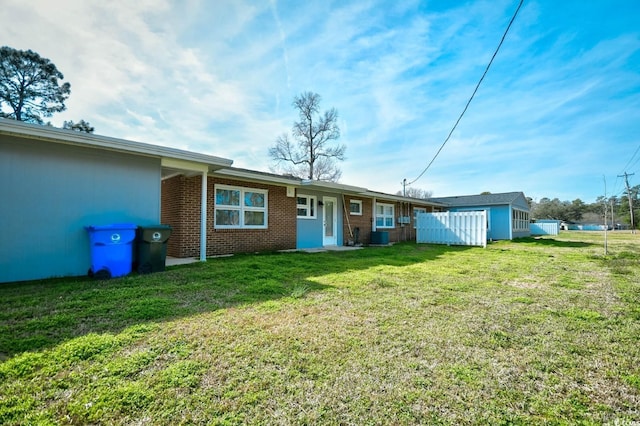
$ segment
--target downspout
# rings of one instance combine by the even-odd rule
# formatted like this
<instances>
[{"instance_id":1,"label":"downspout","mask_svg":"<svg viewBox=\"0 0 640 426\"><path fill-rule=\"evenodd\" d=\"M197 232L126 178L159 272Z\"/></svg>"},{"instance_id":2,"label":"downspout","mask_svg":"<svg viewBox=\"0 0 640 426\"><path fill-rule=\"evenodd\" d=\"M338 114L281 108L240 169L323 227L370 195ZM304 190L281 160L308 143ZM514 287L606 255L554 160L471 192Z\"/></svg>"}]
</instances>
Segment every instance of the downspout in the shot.
<instances>
[{"instance_id":1,"label":"downspout","mask_svg":"<svg viewBox=\"0 0 640 426\"><path fill-rule=\"evenodd\" d=\"M372 232L376 232L377 230L376 223L377 201L377 200L374 196L373 200L372 223Z\"/></svg>"},{"instance_id":2,"label":"downspout","mask_svg":"<svg viewBox=\"0 0 640 426\"><path fill-rule=\"evenodd\" d=\"M207 211L208 207L207 196L207 180L208 172L204 171L202 174L201 206L201 218L200 241L200 261L206 261L207 257Z\"/></svg>"},{"instance_id":3,"label":"downspout","mask_svg":"<svg viewBox=\"0 0 640 426\"><path fill-rule=\"evenodd\" d=\"M343 207L345 218L347 222L350 238L353 239L354 237L350 223L349 216L346 205L346 200L344 194L340 194L342 195Z\"/></svg>"}]
</instances>

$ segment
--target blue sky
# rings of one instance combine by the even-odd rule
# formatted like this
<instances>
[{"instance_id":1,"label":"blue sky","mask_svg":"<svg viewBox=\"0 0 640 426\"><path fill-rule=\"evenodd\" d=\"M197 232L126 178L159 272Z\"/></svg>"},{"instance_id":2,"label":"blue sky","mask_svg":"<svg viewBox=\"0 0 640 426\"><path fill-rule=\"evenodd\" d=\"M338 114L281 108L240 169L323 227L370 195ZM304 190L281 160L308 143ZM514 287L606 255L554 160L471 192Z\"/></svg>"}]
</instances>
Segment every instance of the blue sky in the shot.
<instances>
[{"instance_id":1,"label":"blue sky","mask_svg":"<svg viewBox=\"0 0 640 426\"><path fill-rule=\"evenodd\" d=\"M191 150L233 159L234 166L269 171L268 149L280 134L288 132L297 115L291 104L294 96L308 90L322 95L322 109L336 107L346 154L341 182L390 193L401 190L403 178L412 181L423 171L449 133L483 72L517 6L518 0L464 1L342 1L143 0L61 0L4 0L0 15L0 44L20 49L31 49L52 60L72 85L66 111L50 119L57 126L65 120L88 120L99 134ZM639 0L526 0L488 74L456 131L432 166L413 186L432 191L434 197L520 190L536 200L545 197L592 202L603 193L605 177L609 195L623 192L622 172L634 173L629 184L640 184L640 6Z\"/></svg>"}]
</instances>

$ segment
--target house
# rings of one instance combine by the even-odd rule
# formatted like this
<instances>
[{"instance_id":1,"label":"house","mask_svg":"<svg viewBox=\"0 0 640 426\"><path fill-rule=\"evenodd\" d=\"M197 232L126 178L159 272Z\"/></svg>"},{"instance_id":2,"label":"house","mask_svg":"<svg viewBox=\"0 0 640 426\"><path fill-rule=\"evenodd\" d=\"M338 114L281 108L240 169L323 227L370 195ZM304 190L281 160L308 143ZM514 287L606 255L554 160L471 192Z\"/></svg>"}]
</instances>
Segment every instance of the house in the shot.
<instances>
[{"instance_id":1,"label":"house","mask_svg":"<svg viewBox=\"0 0 640 426\"><path fill-rule=\"evenodd\" d=\"M237 253L309 248L415 240L415 215L421 211L435 211L445 207L441 203L386 194L351 185L308 180L231 167L232 160L193 152L4 119L0 119L0 196L3 201L0 207L4 235L0 241L0 282L20 281L61 276L77 276L86 274L91 263L91 252L85 226L124 223L146 226L162 223L172 225L173 233L168 243L167 255L177 257L195 257L205 261L208 256Z\"/></svg>"},{"instance_id":2,"label":"house","mask_svg":"<svg viewBox=\"0 0 640 426\"><path fill-rule=\"evenodd\" d=\"M0 215L3 235L0 239L0 282L20 281L61 276L85 275L90 265L89 239L84 227L89 225L123 223L150 225L159 223L161 216L161 178L177 173L203 181L210 172L232 165L232 160L164 147L4 119L0 119ZM206 240L196 242L194 254L204 259L206 255ZM206 214L206 209L191 212L199 217ZM208 198L205 191L193 195L201 199Z\"/></svg>"},{"instance_id":3,"label":"house","mask_svg":"<svg viewBox=\"0 0 640 426\"><path fill-rule=\"evenodd\" d=\"M354 244L371 244L372 234L384 232L388 242L415 240L415 215L419 211L432 211L443 206L437 203L369 191L368 189L339 183L300 179L293 177L237 168L228 167L213 171L207 178L207 214L206 237L207 256L266 251L318 248ZM202 205L198 195L201 191L201 180L194 176L177 173L163 177L162 188L162 223L171 225L174 231L168 243L168 255L176 257L191 257L197 255L200 221L198 213Z\"/></svg>"},{"instance_id":4,"label":"house","mask_svg":"<svg viewBox=\"0 0 640 426\"><path fill-rule=\"evenodd\" d=\"M530 209L528 201L522 192L502 193L432 198L428 200L446 205L446 210L454 212L487 210L487 239L499 240L519 238L530 236L530 229L529 225Z\"/></svg>"}]
</instances>

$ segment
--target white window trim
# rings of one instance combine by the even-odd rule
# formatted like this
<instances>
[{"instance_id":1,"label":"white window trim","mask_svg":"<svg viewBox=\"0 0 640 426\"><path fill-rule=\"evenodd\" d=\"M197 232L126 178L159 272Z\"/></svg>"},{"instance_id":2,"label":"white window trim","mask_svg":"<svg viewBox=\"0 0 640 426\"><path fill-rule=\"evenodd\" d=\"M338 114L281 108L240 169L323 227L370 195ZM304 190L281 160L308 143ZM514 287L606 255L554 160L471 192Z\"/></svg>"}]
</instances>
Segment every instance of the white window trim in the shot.
<instances>
[{"instance_id":1,"label":"white window trim","mask_svg":"<svg viewBox=\"0 0 640 426\"><path fill-rule=\"evenodd\" d=\"M415 229L417 225L417 217L418 213L427 213L427 208L425 207L414 207L413 210L413 228Z\"/></svg>"},{"instance_id":2,"label":"white window trim","mask_svg":"<svg viewBox=\"0 0 640 426\"><path fill-rule=\"evenodd\" d=\"M317 196L308 195L302 194L296 194L296 205L297 205L296 209L297 219L316 219L317 217L318 204L317 203ZM297 198L307 198L307 204L305 205L297 204ZM307 215L302 216L297 213L299 209L306 209ZM308 214L311 209L311 201L314 207L312 210L312 214Z\"/></svg>"},{"instance_id":3,"label":"white window trim","mask_svg":"<svg viewBox=\"0 0 640 426\"><path fill-rule=\"evenodd\" d=\"M529 215L530 213L524 210L513 208L512 211L512 230L517 232L528 231L530 226Z\"/></svg>"},{"instance_id":4,"label":"white window trim","mask_svg":"<svg viewBox=\"0 0 640 426\"><path fill-rule=\"evenodd\" d=\"M376 229L391 229L395 228L395 204L377 203L376 204L375 221L376 225ZM392 211L392 216L381 214L383 215L378 215L377 209L381 206L384 213L384 207L391 207ZM385 225L386 220L384 219L391 217L392 221L391 220L392 225L390 226ZM378 217L383 218L383 225L377 225L377 221Z\"/></svg>"},{"instance_id":5,"label":"white window trim","mask_svg":"<svg viewBox=\"0 0 640 426\"><path fill-rule=\"evenodd\" d=\"M353 215L362 216L362 200L350 200L349 203L349 211L350 215ZM358 204L359 206L359 212L352 212L351 210L351 206L352 202L354 204Z\"/></svg>"},{"instance_id":6,"label":"white window trim","mask_svg":"<svg viewBox=\"0 0 640 426\"><path fill-rule=\"evenodd\" d=\"M235 186L219 184L216 184L214 187L214 228L219 229L268 229L268 190L262 189ZM217 189L240 191L240 205L238 206L220 204L216 203ZM235 210L239 211L239 225L221 225L217 224L217 216L216 212L218 209L223 210ZM252 207L244 205L244 196L246 192L251 192L264 194L265 198L264 207ZM264 212L264 225L244 225L244 211L253 211Z\"/></svg>"}]
</instances>

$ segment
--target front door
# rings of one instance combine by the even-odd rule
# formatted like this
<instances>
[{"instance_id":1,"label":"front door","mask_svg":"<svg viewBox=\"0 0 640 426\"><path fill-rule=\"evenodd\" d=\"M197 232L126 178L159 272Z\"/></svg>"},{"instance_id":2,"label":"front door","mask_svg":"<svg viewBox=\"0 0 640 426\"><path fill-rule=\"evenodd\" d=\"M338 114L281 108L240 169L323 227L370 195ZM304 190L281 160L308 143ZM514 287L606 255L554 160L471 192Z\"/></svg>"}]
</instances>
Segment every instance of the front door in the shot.
<instances>
[{"instance_id":1,"label":"front door","mask_svg":"<svg viewBox=\"0 0 640 426\"><path fill-rule=\"evenodd\" d=\"M333 197L323 197L323 246L333 245L337 245L337 199Z\"/></svg>"}]
</instances>

